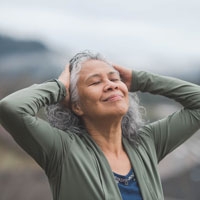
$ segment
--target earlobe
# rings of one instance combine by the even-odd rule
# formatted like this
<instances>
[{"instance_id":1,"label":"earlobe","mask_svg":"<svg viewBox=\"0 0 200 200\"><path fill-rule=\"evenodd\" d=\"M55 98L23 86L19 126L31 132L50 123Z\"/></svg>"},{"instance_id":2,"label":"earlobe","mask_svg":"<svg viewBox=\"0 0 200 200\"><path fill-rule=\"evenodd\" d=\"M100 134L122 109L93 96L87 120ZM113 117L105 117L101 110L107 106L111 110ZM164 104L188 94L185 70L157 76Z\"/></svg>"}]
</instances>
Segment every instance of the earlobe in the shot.
<instances>
[{"instance_id":1,"label":"earlobe","mask_svg":"<svg viewBox=\"0 0 200 200\"><path fill-rule=\"evenodd\" d=\"M72 105L72 109L75 114L79 116L82 116L83 114L83 112L79 104L80 103L73 103Z\"/></svg>"}]
</instances>

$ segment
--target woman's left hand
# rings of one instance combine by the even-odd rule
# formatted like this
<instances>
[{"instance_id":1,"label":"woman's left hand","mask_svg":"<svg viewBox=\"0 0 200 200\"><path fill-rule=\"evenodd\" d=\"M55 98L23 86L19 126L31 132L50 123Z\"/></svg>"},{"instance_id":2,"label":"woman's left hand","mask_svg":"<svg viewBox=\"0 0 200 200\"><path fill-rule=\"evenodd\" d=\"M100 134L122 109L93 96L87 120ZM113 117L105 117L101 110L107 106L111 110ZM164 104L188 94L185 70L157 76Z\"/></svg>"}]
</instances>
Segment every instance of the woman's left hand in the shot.
<instances>
[{"instance_id":1,"label":"woman's left hand","mask_svg":"<svg viewBox=\"0 0 200 200\"><path fill-rule=\"evenodd\" d=\"M132 75L132 70L128 69L125 68L117 65L113 64L113 66L120 74L120 76L122 80L126 85L129 91L130 91L131 87Z\"/></svg>"}]
</instances>

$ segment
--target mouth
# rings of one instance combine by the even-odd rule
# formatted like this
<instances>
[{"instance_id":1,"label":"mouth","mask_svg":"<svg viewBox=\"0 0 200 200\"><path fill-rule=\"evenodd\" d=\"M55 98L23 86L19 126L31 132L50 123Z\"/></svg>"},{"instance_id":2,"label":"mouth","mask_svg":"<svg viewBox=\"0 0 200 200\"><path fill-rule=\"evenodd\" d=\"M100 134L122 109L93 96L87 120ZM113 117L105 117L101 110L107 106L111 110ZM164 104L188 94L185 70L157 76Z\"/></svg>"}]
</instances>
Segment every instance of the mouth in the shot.
<instances>
[{"instance_id":1,"label":"mouth","mask_svg":"<svg viewBox=\"0 0 200 200\"><path fill-rule=\"evenodd\" d=\"M106 102L117 101L122 99L123 97L123 95L117 94L113 94L115 95L111 95L102 101Z\"/></svg>"}]
</instances>

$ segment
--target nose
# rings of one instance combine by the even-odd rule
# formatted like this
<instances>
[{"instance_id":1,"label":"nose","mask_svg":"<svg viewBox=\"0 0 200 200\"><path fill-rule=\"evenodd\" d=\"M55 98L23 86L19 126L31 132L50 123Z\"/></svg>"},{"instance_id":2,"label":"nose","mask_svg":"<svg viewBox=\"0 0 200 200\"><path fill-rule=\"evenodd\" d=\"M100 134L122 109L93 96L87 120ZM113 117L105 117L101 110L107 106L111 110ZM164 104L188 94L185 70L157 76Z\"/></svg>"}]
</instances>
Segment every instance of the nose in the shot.
<instances>
[{"instance_id":1,"label":"nose","mask_svg":"<svg viewBox=\"0 0 200 200\"><path fill-rule=\"evenodd\" d=\"M108 80L107 81L105 85L104 90L105 91L112 91L116 89L118 89L118 84L112 81Z\"/></svg>"}]
</instances>

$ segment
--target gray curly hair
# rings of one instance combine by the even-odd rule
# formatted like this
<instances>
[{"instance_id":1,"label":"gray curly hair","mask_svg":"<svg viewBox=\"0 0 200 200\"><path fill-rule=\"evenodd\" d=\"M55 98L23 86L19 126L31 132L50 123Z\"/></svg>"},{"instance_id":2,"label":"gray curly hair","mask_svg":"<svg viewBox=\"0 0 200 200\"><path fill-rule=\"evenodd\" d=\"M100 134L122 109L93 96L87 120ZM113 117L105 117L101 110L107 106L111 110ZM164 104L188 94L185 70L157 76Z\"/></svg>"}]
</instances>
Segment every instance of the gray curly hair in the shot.
<instances>
[{"instance_id":1,"label":"gray curly hair","mask_svg":"<svg viewBox=\"0 0 200 200\"><path fill-rule=\"evenodd\" d=\"M81 117L77 116L71 109L67 109L59 103L52 105L48 106L46 110L47 118L49 122L52 126L67 132L68 131L72 132L81 136L86 130L86 129L82 120ZM142 116L144 109L143 107L139 105L139 99L136 93L129 93L129 107L127 113L123 116L121 127L123 136L128 139L131 143L136 144L139 142L138 137L138 130L144 123ZM77 82L79 78L79 73L81 69L81 64L89 60L99 60L105 62L113 68L112 64L107 61L101 54L97 53L93 53L89 51L78 52L69 62L70 72L70 89L69 87L70 93L71 103L75 103L79 101L79 96L77 86Z\"/></svg>"}]
</instances>

